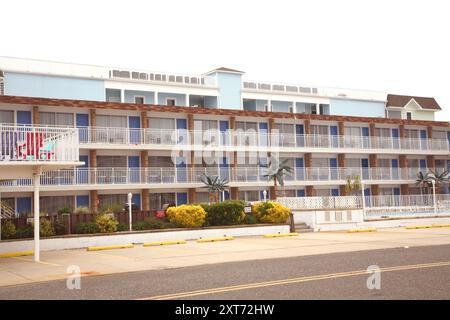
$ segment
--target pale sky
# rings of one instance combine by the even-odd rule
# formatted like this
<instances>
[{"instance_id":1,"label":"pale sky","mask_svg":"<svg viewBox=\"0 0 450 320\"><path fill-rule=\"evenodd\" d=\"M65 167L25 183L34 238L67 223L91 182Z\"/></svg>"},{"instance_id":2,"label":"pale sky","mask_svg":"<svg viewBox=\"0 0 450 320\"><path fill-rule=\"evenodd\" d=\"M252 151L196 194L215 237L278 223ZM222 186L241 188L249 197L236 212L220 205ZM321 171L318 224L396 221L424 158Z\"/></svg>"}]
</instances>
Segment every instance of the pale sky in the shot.
<instances>
[{"instance_id":1,"label":"pale sky","mask_svg":"<svg viewBox=\"0 0 450 320\"><path fill-rule=\"evenodd\" d=\"M382 0L372 1L332 0L296 1L202 0L102 1L88 0L41 1L3 0L0 7L2 24L0 55L135 68L149 70L199 74L221 66L245 70L247 79L285 82L296 84L379 90L391 93L434 97L444 110L437 114L436 120L450 121L450 1Z\"/></svg>"}]
</instances>

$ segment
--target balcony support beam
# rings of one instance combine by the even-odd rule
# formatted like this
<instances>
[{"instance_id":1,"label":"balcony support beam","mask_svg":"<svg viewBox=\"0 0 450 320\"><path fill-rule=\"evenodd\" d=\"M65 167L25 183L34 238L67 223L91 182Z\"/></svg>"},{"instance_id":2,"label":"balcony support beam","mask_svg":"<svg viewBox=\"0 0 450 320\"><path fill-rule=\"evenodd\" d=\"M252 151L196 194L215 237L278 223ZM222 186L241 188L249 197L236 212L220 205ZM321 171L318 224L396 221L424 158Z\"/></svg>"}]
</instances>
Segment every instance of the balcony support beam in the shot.
<instances>
[{"instance_id":1,"label":"balcony support beam","mask_svg":"<svg viewBox=\"0 0 450 320\"><path fill-rule=\"evenodd\" d=\"M401 195L409 195L409 188L407 184L402 184L401 187Z\"/></svg>"},{"instance_id":2,"label":"balcony support beam","mask_svg":"<svg viewBox=\"0 0 450 320\"><path fill-rule=\"evenodd\" d=\"M89 118L90 126L92 127L96 127L96 109L90 109Z\"/></svg>"},{"instance_id":3,"label":"balcony support beam","mask_svg":"<svg viewBox=\"0 0 450 320\"><path fill-rule=\"evenodd\" d=\"M230 196L231 200L239 200L239 188L237 187L231 187L230 190Z\"/></svg>"},{"instance_id":4,"label":"balcony support beam","mask_svg":"<svg viewBox=\"0 0 450 320\"><path fill-rule=\"evenodd\" d=\"M305 119L304 122L304 131L305 135L311 134L311 124L309 119Z\"/></svg>"},{"instance_id":5,"label":"balcony support beam","mask_svg":"<svg viewBox=\"0 0 450 320\"><path fill-rule=\"evenodd\" d=\"M404 155L399 155L399 167L402 168L407 168L407 159L406 155L402 154Z\"/></svg>"},{"instance_id":6,"label":"balcony support beam","mask_svg":"<svg viewBox=\"0 0 450 320\"><path fill-rule=\"evenodd\" d=\"M98 191L96 190L91 190L90 193L90 201L91 213L96 213L98 212L99 200L98 195Z\"/></svg>"},{"instance_id":7,"label":"balcony support beam","mask_svg":"<svg viewBox=\"0 0 450 320\"><path fill-rule=\"evenodd\" d=\"M432 170L434 171L435 169L435 156L433 155L427 155L427 167Z\"/></svg>"},{"instance_id":8,"label":"balcony support beam","mask_svg":"<svg viewBox=\"0 0 450 320\"><path fill-rule=\"evenodd\" d=\"M377 184L373 184L375 185L371 185L371 195L374 196L378 196L379 194L379 185Z\"/></svg>"},{"instance_id":9,"label":"balcony support beam","mask_svg":"<svg viewBox=\"0 0 450 320\"><path fill-rule=\"evenodd\" d=\"M428 126L427 129L427 138L429 139L433 139L433 128L432 126Z\"/></svg>"},{"instance_id":10,"label":"balcony support beam","mask_svg":"<svg viewBox=\"0 0 450 320\"><path fill-rule=\"evenodd\" d=\"M32 113L32 121L34 125L39 125L40 123L40 117L39 110L39 106L33 106Z\"/></svg>"},{"instance_id":11,"label":"balcony support beam","mask_svg":"<svg viewBox=\"0 0 450 320\"><path fill-rule=\"evenodd\" d=\"M142 201L142 207L143 211L150 211L150 204L149 189L143 189L142 192L142 197L141 195Z\"/></svg>"},{"instance_id":12,"label":"balcony support beam","mask_svg":"<svg viewBox=\"0 0 450 320\"><path fill-rule=\"evenodd\" d=\"M369 164L370 168L376 168L377 166L377 154L370 154L369 157Z\"/></svg>"},{"instance_id":13,"label":"balcony support beam","mask_svg":"<svg viewBox=\"0 0 450 320\"><path fill-rule=\"evenodd\" d=\"M142 112L141 113L141 126L143 129L147 129L148 127L148 118L147 113L148 112L144 111Z\"/></svg>"},{"instance_id":14,"label":"balcony support beam","mask_svg":"<svg viewBox=\"0 0 450 320\"><path fill-rule=\"evenodd\" d=\"M305 187L306 195L307 197L311 197L314 196L314 187L312 186L307 186Z\"/></svg>"}]
</instances>

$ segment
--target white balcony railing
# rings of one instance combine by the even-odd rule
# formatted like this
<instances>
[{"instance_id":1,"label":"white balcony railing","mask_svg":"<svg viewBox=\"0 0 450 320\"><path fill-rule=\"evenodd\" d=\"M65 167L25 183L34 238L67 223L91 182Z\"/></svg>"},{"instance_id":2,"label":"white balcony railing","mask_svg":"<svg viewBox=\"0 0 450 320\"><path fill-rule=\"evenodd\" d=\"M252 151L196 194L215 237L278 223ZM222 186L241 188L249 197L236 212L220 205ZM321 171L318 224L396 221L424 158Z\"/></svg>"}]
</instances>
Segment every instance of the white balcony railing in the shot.
<instances>
[{"instance_id":1,"label":"white balcony railing","mask_svg":"<svg viewBox=\"0 0 450 320\"><path fill-rule=\"evenodd\" d=\"M211 147L220 146L255 147L302 148L331 149L390 150L401 151L449 151L449 143L447 139L426 139L404 138L352 136L340 136L307 134L302 135L283 133L276 133L268 134L264 132L232 130L222 131L216 130L198 131L150 129L108 128L94 127L79 128L80 136L80 142L86 144L153 145L161 145L170 146L181 145Z\"/></svg>"},{"instance_id":2,"label":"white balcony railing","mask_svg":"<svg viewBox=\"0 0 450 320\"><path fill-rule=\"evenodd\" d=\"M78 130L74 128L46 127L30 126L17 126L0 124L0 161L37 161L44 162L79 161L79 141Z\"/></svg>"},{"instance_id":3,"label":"white balcony railing","mask_svg":"<svg viewBox=\"0 0 450 320\"><path fill-rule=\"evenodd\" d=\"M190 168L178 168L174 167L158 168L79 168L45 172L41 175L41 185L51 186L78 185L151 184L201 183L201 176L205 174L212 176L219 176L223 179L227 179L231 183L272 183L263 175L267 172L267 168L249 167L239 167L235 168L225 167ZM294 168L293 174L285 177L285 182L343 182L347 179L358 176L364 181L387 181L391 182L402 181L414 182L419 171L426 171L426 169L414 168ZM0 186L32 186L32 179L19 179L17 180L0 182Z\"/></svg>"}]
</instances>

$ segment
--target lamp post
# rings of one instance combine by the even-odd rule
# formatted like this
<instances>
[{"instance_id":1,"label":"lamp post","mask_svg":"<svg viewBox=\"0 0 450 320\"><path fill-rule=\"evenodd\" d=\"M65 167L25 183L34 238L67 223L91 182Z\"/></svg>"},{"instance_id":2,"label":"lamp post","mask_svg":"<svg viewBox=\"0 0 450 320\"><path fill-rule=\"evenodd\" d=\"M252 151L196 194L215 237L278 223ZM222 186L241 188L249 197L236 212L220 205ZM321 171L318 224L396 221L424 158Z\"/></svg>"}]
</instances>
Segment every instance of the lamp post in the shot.
<instances>
[{"instance_id":1,"label":"lamp post","mask_svg":"<svg viewBox=\"0 0 450 320\"><path fill-rule=\"evenodd\" d=\"M433 199L434 215L438 214L437 213L437 209L436 196L436 181L434 180L432 180L433 194Z\"/></svg>"},{"instance_id":2,"label":"lamp post","mask_svg":"<svg viewBox=\"0 0 450 320\"><path fill-rule=\"evenodd\" d=\"M266 202L267 200L267 190L263 190L263 201Z\"/></svg>"},{"instance_id":3,"label":"lamp post","mask_svg":"<svg viewBox=\"0 0 450 320\"><path fill-rule=\"evenodd\" d=\"M362 205L363 213L363 217L365 217L365 194L364 190L365 190L364 184L361 180L362 199Z\"/></svg>"},{"instance_id":4,"label":"lamp post","mask_svg":"<svg viewBox=\"0 0 450 320\"><path fill-rule=\"evenodd\" d=\"M132 192L128 193L128 205L129 221L129 231L132 231L132 193L130 193Z\"/></svg>"}]
</instances>

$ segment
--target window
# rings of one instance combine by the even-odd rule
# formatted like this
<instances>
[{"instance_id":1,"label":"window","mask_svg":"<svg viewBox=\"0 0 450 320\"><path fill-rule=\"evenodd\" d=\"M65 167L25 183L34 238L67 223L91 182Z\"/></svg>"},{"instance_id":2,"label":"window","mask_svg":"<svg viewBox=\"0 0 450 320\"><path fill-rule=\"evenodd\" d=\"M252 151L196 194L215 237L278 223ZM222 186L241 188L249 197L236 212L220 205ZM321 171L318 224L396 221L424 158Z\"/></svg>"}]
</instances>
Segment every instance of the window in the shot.
<instances>
[{"instance_id":1,"label":"window","mask_svg":"<svg viewBox=\"0 0 450 320\"><path fill-rule=\"evenodd\" d=\"M276 123L275 125L275 129L279 131L280 134L294 134L294 125L292 124L288 124Z\"/></svg>"},{"instance_id":2,"label":"window","mask_svg":"<svg viewBox=\"0 0 450 320\"><path fill-rule=\"evenodd\" d=\"M0 123L14 124L14 111L12 111L0 110Z\"/></svg>"},{"instance_id":3,"label":"window","mask_svg":"<svg viewBox=\"0 0 450 320\"><path fill-rule=\"evenodd\" d=\"M345 127L344 132L345 136L352 137L360 137L361 135L361 128L359 127Z\"/></svg>"},{"instance_id":4,"label":"window","mask_svg":"<svg viewBox=\"0 0 450 320\"><path fill-rule=\"evenodd\" d=\"M174 166L174 165L170 156L149 156L149 166L152 167L162 167L166 168L169 167L173 168Z\"/></svg>"},{"instance_id":5,"label":"window","mask_svg":"<svg viewBox=\"0 0 450 320\"><path fill-rule=\"evenodd\" d=\"M111 194L109 195L99 195L98 197L99 199L99 203L100 207L105 206L109 206L117 204L125 205L127 202L128 201L127 194Z\"/></svg>"},{"instance_id":6,"label":"window","mask_svg":"<svg viewBox=\"0 0 450 320\"><path fill-rule=\"evenodd\" d=\"M311 114L317 114L317 110L316 105L311 105Z\"/></svg>"},{"instance_id":7,"label":"window","mask_svg":"<svg viewBox=\"0 0 450 320\"><path fill-rule=\"evenodd\" d=\"M105 115L97 115L96 118L96 125L99 127L111 127L126 128L127 126L127 117L125 116Z\"/></svg>"},{"instance_id":8,"label":"window","mask_svg":"<svg viewBox=\"0 0 450 320\"><path fill-rule=\"evenodd\" d=\"M389 168L391 165L391 159L377 159L377 167L384 168Z\"/></svg>"},{"instance_id":9,"label":"window","mask_svg":"<svg viewBox=\"0 0 450 320\"><path fill-rule=\"evenodd\" d=\"M174 130L175 128L175 121L174 119L164 118L148 118L149 126L150 129L155 129Z\"/></svg>"},{"instance_id":10,"label":"window","mask_svg":"<svg viewBox=\"0 0 450 320\"><path fill-rule=\"evenodd\" d=\"M39 115L40 119L39 120L41 125L46 125L65 126L73 126L74 124L74 115L71 113L65 113L45 112L40 112Z\"/></svg>"},{"instance_id":11,"label":"window","mask_svg":"<svg viewBox=\"0 0 450 320\"><path fill-rule=\"evenodd\" d=\"M166 101L166 105L169 106L175 106L176 104L176 99L174 98L167 98Z\"/></svg>"},{"instance_id":12,"label":"window","mask_svg":"<svg viewBox=\"0 0 450 320\"><path fill-rule=\"evenodd\" d=\"M150 209L153 210L161 210L164 204L175 204L175 193L152 193L149 195L150 199Z\"/></svg>"},{"instance_id":13,"label":"window","mask_svg":"<svg viewBox=\"0 0 450 320\"><path fill-rule=\"evenodd\" d=\"M97 166L103 168L126 168L127 166L127 160L126 156L98 156L97 159Z\"/></svg>"},{"instance_id":14,"label":"window","mask_svg":"<svg viewBox=\"0 0 450 320\"><path fill-rule=\"evenodd\" d=\"M296 104L296 113L317 114L316 105L317 104L312 103L308 103L298 102Z\"/></svg>"},{"instance_id":15,"label":"window","mask_svg":"<svg viewBox=\"0 0 450 320\"><path fill-rule=\"evenodd\" d=\"M329 129L329 127L328 126L320 125L311 125L311 133L315 135L328 135Z\"/></svg>"},{"instance_id":16,"label":"window","mask_svg":"<svg viewBox=\"0 0 450 320\"><path fill-rule=\"evenodd\" d=\"M194 130L202 131L211 130L217 130L218 128L218 124L217 120L195 120L194 123Z\"/></svg>"},{"instance_id":17,"label":"window","mask_svg":"<svg viewBox=\"0 0 450 320\"><path fill-rule=\"evenodd\" d=\"M58 209L63 207L66 206L70 207L72 210L74 207L74 197L72 196L52 196L48 197L41 197L40 200L40 211L46 213L57 213Z\"/></svg>"},{"instance_id":18,"label":"window","mask_svg":"<svg viewBox=\"0 0 450 320\"><path fill-rule=\"evenodd\" d=\"M375 136L380 137L386 138L390 138L391 136L391 131L393 131L389 128L376 128L375 131Z\"/></svg>"},{"instance_id":19,"label":"window","mask_svg":"<svg viewBox=\"0 0 450 320\"><path fill-rule=\"evenodd\" d=\"M134 98L135 104L144 104L145 102L145 100L143 96L135 96Z\"/></svg>"},{"instance_id":20,"label":"window","mask_svg":"<svg viewBox=\"0 0 450 320\"><path fill-rule=\"evenodd\" d=\"M403 118L401 116L401 111L396 111L388 110L388 118L395 119L399 119Z\"/></svg>"},{"instance_id":21,"label":"window","mask_svg":"<svg viewBox=\"0 0 450 320\"><path fill-rule=\"evenodd\" d=\"M412 120L412 113L411 112L407 112L406 114L407 116L407 120Z\"/></svg>"},{"instance_id":22,"label":"window","mask_svg":"<svg viewBox=\"0 0 450 320\"><path fill-rule=\"evenodd\" d=\"M325 114L325 115L329 114L329 104L320 104L319 106L320 114Z\"/></svg>"}]
</instances>

